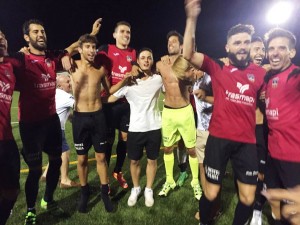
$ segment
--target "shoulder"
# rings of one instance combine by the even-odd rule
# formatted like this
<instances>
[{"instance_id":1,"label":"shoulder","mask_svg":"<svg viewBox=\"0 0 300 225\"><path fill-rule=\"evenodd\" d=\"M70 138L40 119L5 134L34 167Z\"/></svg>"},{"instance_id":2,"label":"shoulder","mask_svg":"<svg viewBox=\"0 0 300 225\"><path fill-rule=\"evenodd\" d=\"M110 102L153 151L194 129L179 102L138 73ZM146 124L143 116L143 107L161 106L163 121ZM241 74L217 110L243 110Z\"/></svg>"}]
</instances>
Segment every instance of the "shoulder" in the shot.
<instances>
[{"instance_id":1,"label":"shoulder","mask_svg":"<svg viewBox=\"0 0 300 225\"><path fill-rule=\"evenodd\" d=\"M103 52L108 53L109 45L105 44L106 45L102 45L98 48L98 52Z\"/></svg>"}]
</instances>

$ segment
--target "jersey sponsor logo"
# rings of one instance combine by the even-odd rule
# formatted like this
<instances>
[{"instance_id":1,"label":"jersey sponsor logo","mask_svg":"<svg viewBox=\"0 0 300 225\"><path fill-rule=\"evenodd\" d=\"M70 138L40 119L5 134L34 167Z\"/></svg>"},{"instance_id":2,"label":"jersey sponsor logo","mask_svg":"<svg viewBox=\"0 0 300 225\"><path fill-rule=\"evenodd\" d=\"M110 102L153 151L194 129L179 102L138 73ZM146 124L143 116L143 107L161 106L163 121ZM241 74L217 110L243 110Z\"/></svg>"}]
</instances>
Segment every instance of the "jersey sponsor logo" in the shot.
<instances>
[{"instance_id":1,"label":"jersey sponsor logo","mask_svg":"<svg viewBox=\"0 0 300 225\"><path fill-rule=\"evenodd\" d=\"M279 77L275 77L277 78L273 78L272 81L272 88L277 88L278 87Z\"/></svg>"},{"instance_id":2,"label":"jersey sponsor logo","mask_svg":"<svg viewBox=\"0 0 300 225\"><path fill-rule=\"evenodd\" d=\"M121 55L117 52L118 53L113 53L114 56L118 56Z\"/></svg>"},{"instance_id":3,"label":"jersey sponsor logo","mask_svg":"<svg viewBox=\"0 0 300 225\"><path fill-rule=\"evenodd\" d=\"M237 82L237 88L239 88L240 93L243 94L245 94L243 93L247 90L249 90L249 84L242 85L240 82Z\"/></svg>"},{"instance_id":4,"label":"jersey sponsor logo","mask_svg":"<svg viewBox=\"0 0 300 225\"><path fill-rule=\"evenodd\" d=\"M132 61L132 57L129 55L127 55L126 58L128 62L131 62Z\"/></svg>"},{"instance_id":5,"label":"jersey sponsor logo","mask_svg":"<svg viewBox=\"0 0 300 225\"><path fill-rule=\"evenodd\" d=\"M46 81L44 82L47 82L51 76L48 74L41 74L42 78Z\"/></svg>"},{"instance_id":6,"label":"jersey sponsor logo","mask_svg":"<svg viewBox=\"0 0 300 225\"><path fill-rule=\"evenodd\" d=\"M273 109L269 109L270 98L269 97L265 99L266 109L266 114L268 119L277 120L278 120L279 116L279 112L278 108Z\"/></svg>"},{"instance_id":7,"label":"jersey sponsor logo","mask_svg":"<svg viewBox=\"0 0 300 225\"><path fill-rule=\"evenodd\" d=\"M118 79L119 80L123 79L124 75L124 74L119 73L112 71L112 75L113 79Z\"/></svg>"},{"instance_id":8,"label":"jersey sponsor logo","mask_svg":"<svg viewBox=\"0 0 300 225\"><path fill-rule=\"evenodd\" d=\"M268 119L273 120L278 120L279 118L279 112L278 108L274 108L276 109L266 109L266 115Z\"/></svg>"},{"instance_id":9,"label":"jersey sponsor logo","mask_svg":"<svg viewBox=\"0 0 300 225\"><path fill-rule=\"evenodd\" d=\"M239 93L231 92L227 90L225 92L226 96L226 100L228 100L235 103L248 105L251 106L255 103L255 99L252 96L244 95L244 92L247 90L249 90L249 84L242 85L240 82L237 82L237 88L239 89Z\"/></svg>"},{"instance_id":10,"label":"jersey sponsor logo","mask_svg":"<svg viewBox=\"0 0 300 225\"><path fill-rule=\"evenodd\" d=\"M232 68L230 71L230 73L232 73L238 70L237 68Z\"/></svg>"},{"instance_id":11,"label":"jersey sponsor logo","mask_svg":"<svg viewBox=\"0 0 300 225\"><path fill-rule=\"evenodd\" d=\"M213 180L217 181L219 180L220 170L214 169L208 166L205 166L205 170L207 177L208 177Z\"/></svg>"},{"instance_id":12,"label":"jersey sponsor logo","mask_svg":"<svg viewBox=\"0 0 300 225\"><path fill-rule=\"evenodd\" d=\"M119 65L119 67L118 67L121 72L122 73L123 73L127 70L127 66L123 67Z\"/></svg>"},{"instance_id":13,"label":"jersey sponsor logo","mask_svg":"<svg viewBox=\"0 0 300 225\"><path fill-rule=\"evenodd\" d=\"M249 81L253 83L254 81L255 83L255 78L254 74L247 74L247 77Z\"/></svg>"},{"instance_id":14,"label":"jersey sponsor logo","mask_svg":"<svg viewBox=\"0 0 300 225\"><path fill-rule=\"evenodd\" d=\"M10 84L8 83L6 83L2 81L0 81L0 85L2 92L6 92L10 87Z\"/></svg>"}]
</instances>

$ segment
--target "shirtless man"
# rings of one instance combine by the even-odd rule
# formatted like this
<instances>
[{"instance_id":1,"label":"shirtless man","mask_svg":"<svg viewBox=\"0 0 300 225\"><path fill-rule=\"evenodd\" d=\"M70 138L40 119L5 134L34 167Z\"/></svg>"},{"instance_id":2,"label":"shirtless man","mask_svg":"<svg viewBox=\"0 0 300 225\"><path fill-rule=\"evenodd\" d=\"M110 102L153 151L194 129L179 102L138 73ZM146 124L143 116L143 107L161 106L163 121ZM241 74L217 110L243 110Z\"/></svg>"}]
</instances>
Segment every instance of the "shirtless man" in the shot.
<instances>
[{"instance_id":1,"label":"shirtless man","mask_svg":"<svg viewBox=\"0 0 300 225\"><path fill-rule=\"evenodd\" d=\"M191 184L193 188L195 198L200 199L201 195L201 191L198 178L199 171L198 166L198 162L195 151L196 133L195 123L193 110L189 100L190 95L187 83L176 78L171 68L172 65L180 53L182 51L175 51L182 48L183 38L179 33L175 32L172 34L167 36L170 62L169 64L165 64L161 61L157 62L156 66L157 70L162 76L165 89L165 103L162 115L162 134L164 149L164 160L166 172L166 181L162 189L159 193L159 196L167 196L168 192L176 187L176 184L173 177L174 158L173 149L173 145L182 138L189 154L189 161L193 178Z\"/></svg>"},{"instance_id":2,"label":"shirtless man","mask_svg":"<svg viewBox=\"0 0 300 225\"><path fill-rule=\"evenodd\" d=\"M110 212L114 209L108 195L109 188L108 184L107 167L105 156L106 147L107 143L106 138L106 127L104 115L102 109L102 104L100 94L101 84L107 89L106 69L101 63L101 54L96 57L96 48L97 40L94 36L87 34L80 37L78 50L82 59L75 61L76 67L75 71L72 74L72 79L73 95L75 99L73 123L73 135L75 147L78 157L78 161L77 168L81 186L81 195L78 206L78 211L83 213L86 212L88 200L90 194L89 187L87 180L88 176L88 151L93 144L95 151L95 155L97 163L97 170L102 188L101 193L102 199L104 203L106 211ZM69 52L73 51L70 49L65 49Z\"/></svg>"}]
</instances>

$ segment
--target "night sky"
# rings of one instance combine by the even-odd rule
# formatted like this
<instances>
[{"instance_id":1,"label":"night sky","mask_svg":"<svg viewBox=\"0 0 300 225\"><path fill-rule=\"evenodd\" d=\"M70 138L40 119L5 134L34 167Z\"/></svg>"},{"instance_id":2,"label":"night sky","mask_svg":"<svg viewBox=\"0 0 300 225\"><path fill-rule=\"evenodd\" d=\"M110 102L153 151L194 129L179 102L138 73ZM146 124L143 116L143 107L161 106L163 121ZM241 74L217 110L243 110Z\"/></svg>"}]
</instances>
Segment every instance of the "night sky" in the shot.
<instances>
[{"instance_id":1,"label":"night sky","mask_svg":"<svg viewBox=\"0 0 300 225\"><path fill-rule=\"evenodd\" d=\"M48 49L61 49L66 47L73 42L78 39L80 35L91 31L92 23L99 17L103 18L102 26L100 32L97 36L100 44L104 44L115 43L112 35L115 23L121 20L125 20L132 24L132 32L131 47L138 49L142 47L149 47L153 50L155 59L159 59L162 55L167 54L166 41L166 36L167 32L174 29L183 34L185 23L184 0L59 0L61 1L54 0L50 1L42 0L1 0L0 7L0 28L5 33L9 43L9 49L11 52L16 51L25 45L21 28L24 21L31 18L41 19L44 23L48 39ZM262 36L268 30L274 26L268 23L265 18L266 12L271 5L279 0L203 0L202 7L202 12L199 18L196 39L198 50L207 54L213 57L221 57L225 55L224 47L226 40L226 34L228 29L232 26L238 23L243 23L254 24L256 31L256 35ZM287 23L280 26L292 31L300 41L300 0L289 0L295 3L293 14ZM297 46L298 55L294 61L297 65L300 65L300 42Z\"/></svg>"}]
</instances>

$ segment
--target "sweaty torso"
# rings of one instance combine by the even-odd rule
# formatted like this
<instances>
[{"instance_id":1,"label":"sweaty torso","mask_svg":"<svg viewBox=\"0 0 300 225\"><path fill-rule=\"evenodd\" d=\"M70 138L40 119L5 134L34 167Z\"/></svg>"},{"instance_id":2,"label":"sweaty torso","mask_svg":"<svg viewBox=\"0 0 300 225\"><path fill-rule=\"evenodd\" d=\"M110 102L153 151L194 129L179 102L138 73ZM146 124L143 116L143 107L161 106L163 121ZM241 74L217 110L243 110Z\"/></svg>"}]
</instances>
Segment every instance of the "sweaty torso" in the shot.
<instances>
[{"instance_id":1,"label":"sweaty torso","mask_svg":"<svg viewBox=\"0 0 300 225\"><path fill-rule=\"evenodd\" d=\"M163 84L165 88L165 105L174 108L180 108L185 106L189 104L190 103L189 96L190 95L189 90L190 84L184 81L178 80L172 70L170 65L165 64L160 61L156 64L158 72L162 75Z\"/></svg>"},{"instance_id":2,"label":"sweaty torso","mask_svg":"<svg viewBox=\"0 0 300 225\"><path fill-rule=\"evenodd\" d=\"M103 66L98 69L91 66L86 66L82 65L81 61L76 61L77 66L76 70L72 75L72 85L73 93L75 101L74 107L75 111L80 112L94 112L102 109L102 104L100 95L101 87L101 82L105 75L105 70Z\"/></svg>"}]
</instances>

